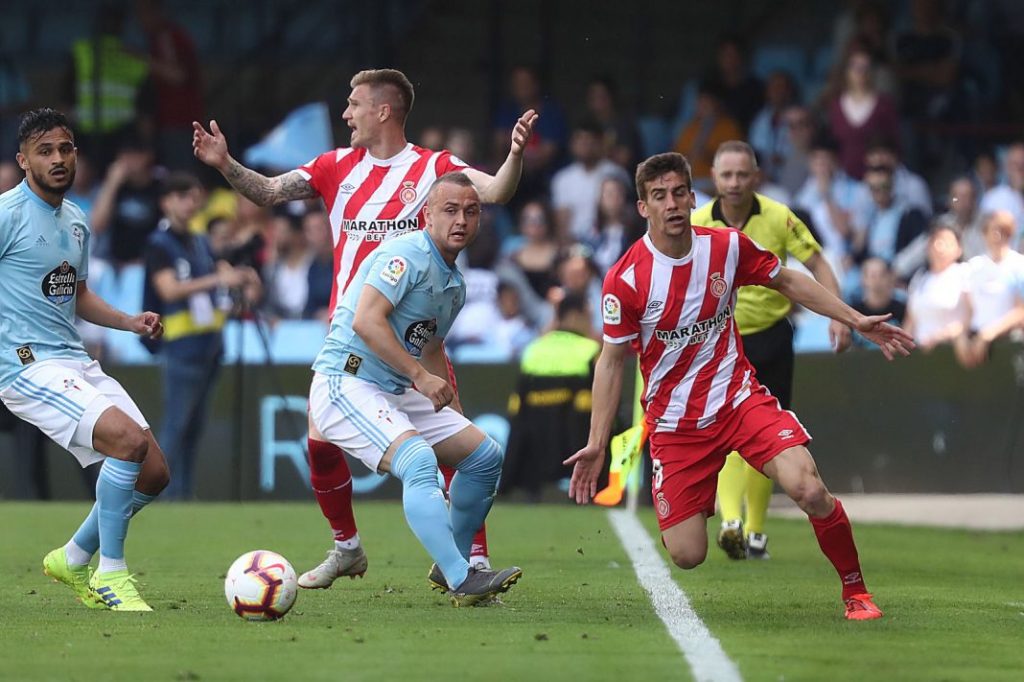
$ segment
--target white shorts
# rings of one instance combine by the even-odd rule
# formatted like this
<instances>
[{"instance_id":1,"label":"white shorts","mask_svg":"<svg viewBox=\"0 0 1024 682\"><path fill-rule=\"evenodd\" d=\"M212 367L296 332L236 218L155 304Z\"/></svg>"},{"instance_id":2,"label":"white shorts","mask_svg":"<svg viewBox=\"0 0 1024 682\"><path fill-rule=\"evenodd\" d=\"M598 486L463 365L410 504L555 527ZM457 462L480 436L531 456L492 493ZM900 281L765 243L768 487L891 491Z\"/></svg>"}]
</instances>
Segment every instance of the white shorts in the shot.
<instances>
[{"instance_id":1,"label":"white shorts","mask_svg":"<svg viewBox=\"0 0 1024 682\"><path fill-rule=\"evenodd\" d=\"M374 472L378 471L379 463L390 444L401 434L411 430L417 432L432 446L458 433L472 424L467 418L447 406L436 413L431 400L412 388L399 395L388 393L375 384L353 377L316 373L311 384L309 406L311 418L323 437L359 459Z\"/></svg>"},{"instance_id":2,"label":"white shorts","mask_svg":"<svg viewBox=\"0 0 1024 682\"><path fill-rule=\"evenodd\" d=\"M149 429L149 425L134 402L118 382L105 374L97 361L52 359L37 361L24 369L10 386L0 392L0 398L14 415L34 425L54 441L71 452L83 467L102 460L105 456L93 449L93 430L100 416L110 407L117 406L144 429Z\"/></svg>"}]
</instances>

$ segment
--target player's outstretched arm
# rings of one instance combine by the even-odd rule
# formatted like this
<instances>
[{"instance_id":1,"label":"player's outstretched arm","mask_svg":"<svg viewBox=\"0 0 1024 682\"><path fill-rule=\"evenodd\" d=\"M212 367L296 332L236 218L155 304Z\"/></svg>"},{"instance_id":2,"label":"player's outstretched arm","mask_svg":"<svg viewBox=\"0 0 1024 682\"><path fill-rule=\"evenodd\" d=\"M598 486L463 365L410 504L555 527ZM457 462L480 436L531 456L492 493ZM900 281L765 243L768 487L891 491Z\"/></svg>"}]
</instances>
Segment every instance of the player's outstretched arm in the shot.
<instances>
[{"instance_id":1,"label":"player's outstretched arm","mask_svg":"<svg viewBox=\"0 0 1024 682\"><path fill-rule=\"evenodd\" d=\"M887 359L891 360L897 355L908 355L915 346L913 339L906 331L886 322L892 315L876 316L865 316L853 309L814 280L806 275L784 267L767 286L778 291L794 302L804 306L810 310L852 327L868 340L878 345Z\"/></svg>"},{"instance_id":2,"label":"player's outstretched arm","mask_svg":"<svg viewBox=\"0 0 1024 682\"><path fill-rule=\"evenodd\" d=\"M475 169L469 169L465 171L476 187L483 203L506 204L515 193L522 174L523 162L523 154L539 116L533 109L524 112L517 121L513 129L509 154L494 176Z\"/></svg>"},{"instance_id":3,"label":"player's outstretched arm","mask_svg":"<svg viewBox=\"0 0 1024 682\"><path fill-rule=\"evenodd\" d=\"M76 314L84 320L104 327L126 331L156 339L161 337L163 333L163 326L158 314L147 311L134 316L129 315L112 307L88 288L86 281L80 281L77 286L76 305Z\"/></svg>"},{"instance_id":4,"label":"player's outstretched arm","mask_svg":"<svg viewBox=\"0 0 1024 682\"><path fill-rule=\"evenodd\" d=\"M219 171L236 191L260 206L274 205L288 201L316 197L317 193L304 177L295 170L270 178L245 167L229 155L226 139L215 120L211 120L209 133L199 122L193 122L193 152L197 159Z\"/></svg>"},{"instance_id":5,"label":"player's outstretched arm","mask_svg":"<svg viewBox=\"0 0 1024 682\"><path fill-rule=\"evenodd\" d=\"M593 400L590 432L587 445L562 463L573 467L568 496L579 504L587 504L597 492L597 481L601 470L615 415L621 396L623 367L627 351L627 344L615 344L606 341L596 364L592 392Z\"/></svg>"}]
</instances>

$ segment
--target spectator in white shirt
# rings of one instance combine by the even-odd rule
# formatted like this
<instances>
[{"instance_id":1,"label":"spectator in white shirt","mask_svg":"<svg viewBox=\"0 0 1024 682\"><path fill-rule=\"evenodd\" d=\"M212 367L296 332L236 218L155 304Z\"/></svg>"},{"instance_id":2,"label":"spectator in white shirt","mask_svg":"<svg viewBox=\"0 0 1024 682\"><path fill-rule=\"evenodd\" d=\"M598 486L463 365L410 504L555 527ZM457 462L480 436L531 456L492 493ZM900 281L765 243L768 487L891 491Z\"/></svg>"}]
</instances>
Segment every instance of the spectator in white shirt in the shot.
<instances>
[{"instance_id":1,"label":"spectator in white shirt","mask_svg":"<svg viewBox=\"0 0 1024 682\"><path fill-rule=\"evenodd\" d=\"M556 173L551 183L552 203L556 213L556 234L561 244L589 239L595 236L598 204L601 184L606 177L618 177L629 183L630 179L623 169L604 157L603 128L595 122L585 121L576 126L571 137L570 148L574 162Z\"/></svg>"},{"instance_id":2,"label":"spectator in white shirt","mask_svg":"<svg viewBox=\"0 0 1024 682\"><path fill-rule=\"evenodd\" d=\"M928 268L917 273L910 282L908 289L907 310L903 326L914 338L920 349L927 352L939 344L953 341L960 336L965 328L968 314L963 292L965 280L966 266L959 261L961 254L957 231L942 224L934 226L929 235L927 250Z\"/></svg>"},{"instance_id":3,"label":"spectator in white shirt","mask_svg":"<svg viewBox=\"0 0 1024 682\"><path fill-rule=\"evenodd\" d=\"M1004 182L986 191L982 197L980 205L981 214L986 214L1001 210L1010 212L1013 216L1016 225L1024 225L1024 166L1024 142L1016 142L1007 148L1003 163Z\"/></svg>"}]
</instances>

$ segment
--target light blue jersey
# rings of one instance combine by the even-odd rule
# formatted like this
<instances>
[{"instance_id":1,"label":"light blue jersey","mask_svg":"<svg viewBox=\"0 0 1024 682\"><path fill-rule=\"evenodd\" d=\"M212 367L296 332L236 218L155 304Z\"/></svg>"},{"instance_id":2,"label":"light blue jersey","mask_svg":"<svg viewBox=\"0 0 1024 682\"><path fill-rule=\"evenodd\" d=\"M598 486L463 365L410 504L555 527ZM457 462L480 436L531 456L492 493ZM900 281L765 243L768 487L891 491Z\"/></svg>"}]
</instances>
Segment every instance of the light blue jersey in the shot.
<instances>
[{"instance_id":1,"label":"light blue jersey","mask_svg":"<svg viewBox=\"0 0 1024 682\"><path fill-rule=\"evenodd\" d=\"M16 187L0 195L0 389L8 387L25 366L40 360L52 358L89 360L81 338L74 325L78 282L87 279L90 232L84 214L78 206L66 200L56 209L44 201L24 181Z\"/></svg>"},{"instance_id":2,"label":"light blue jersey","mask_svg":"<svg viewBox=\"0 0 1024 682\"><path fill-rule=\"evenodd\" d=\"M332 324L325 344L312 366L315 371L327 375L350 374L377 385L389 392L399 394L412 386L412 381L378 358L352 329L356 306L365 284L372 286L384 295L395 307L387 319L401 345L415 358L419 359L425 346L435 336L444 338L465 301L465 281L460 271L445 262L425 229L387 241L362 263L335 309Z\"/></svg>"}]
</instances>

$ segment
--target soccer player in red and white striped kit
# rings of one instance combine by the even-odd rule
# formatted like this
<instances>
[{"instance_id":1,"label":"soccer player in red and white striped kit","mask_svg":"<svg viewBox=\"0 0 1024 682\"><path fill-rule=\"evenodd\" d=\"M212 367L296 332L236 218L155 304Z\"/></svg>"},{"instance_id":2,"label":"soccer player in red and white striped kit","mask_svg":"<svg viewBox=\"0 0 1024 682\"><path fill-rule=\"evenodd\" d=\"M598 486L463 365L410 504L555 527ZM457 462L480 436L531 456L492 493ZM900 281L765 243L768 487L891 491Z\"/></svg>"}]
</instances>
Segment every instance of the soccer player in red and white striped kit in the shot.
<instances>
[{"instance_id":1,"label":"soccer player in red and white striped kit","mask_svg":"<svg viewBox=\"0 0 1024 682\"><path fill-rule=\"evenodd\" d=\"M449 172L461 171L470 177L484 203L505 203L514 195L522 172L522 155L539 115L532 110L524 112L513 129L509 154L494 176L472 168L447 151L427 150L406 141L405 124L414 101L414 87L403 73L394 69L362 70L350 80L351 91L343 117L351 131L350 146L326 152L297 169L271 178L247 168L230 156L225 138L215 120L210 122L210 132L194 121L194 156L221 172L235 190L260 206L321 196L328 211L334 242L334 283L330 304L332 310L363 260L384 241L425 227L423 212L428 191L435 179ZM305 588L327 588L340 576L362 576L368 565L358 534L352 506L351 473L341 449L326 441L310 422L308 445L312 489L334 533L334 545L323 563L300 576L299 585ZM483 526L474 538L470 564L488 567L486 533ZM455 383L450 365L426 369ZM455 471L442 466L446 484L450 484Z\"/></svg>"},{"instance_id":2,"label":"soccer player in red and white striped kit","mask_svg":"<svg viewBox=\"0 0 1024 682\"><path fill-rule=\"evenodd\" d=\"M638 353L644 384L642 401L649 430L653 470L652 493L663 541L675 564L687 570L702 563L707 553L706 518L714 514L717 477L728 453L736 449L752 466L774 480L808 515L820 547L840 575L847 619L864 620L882 616L864 582L850 523L840 501L829 493L806 446L811 438L793 413L782 409L775 398L760 385L745 354L733 314L739 286L766 285L811 310L848 325L879 346L887 359L908 354L914 345L908 333L885 322L890 316L865 316L852 309L811 278L782 266L778 258L737 229L691 226L690 213L694 203L689 164L681 154L669 153L651 157L637 167L636 180L639 213L648 221L649 230L606 274L602 302L604 345L594 370L592 422L587 445L564 462L574 466L568 495L583 505L593 497L622 387L622 368L630 346Z\"/></svg>"}]
</instances>

